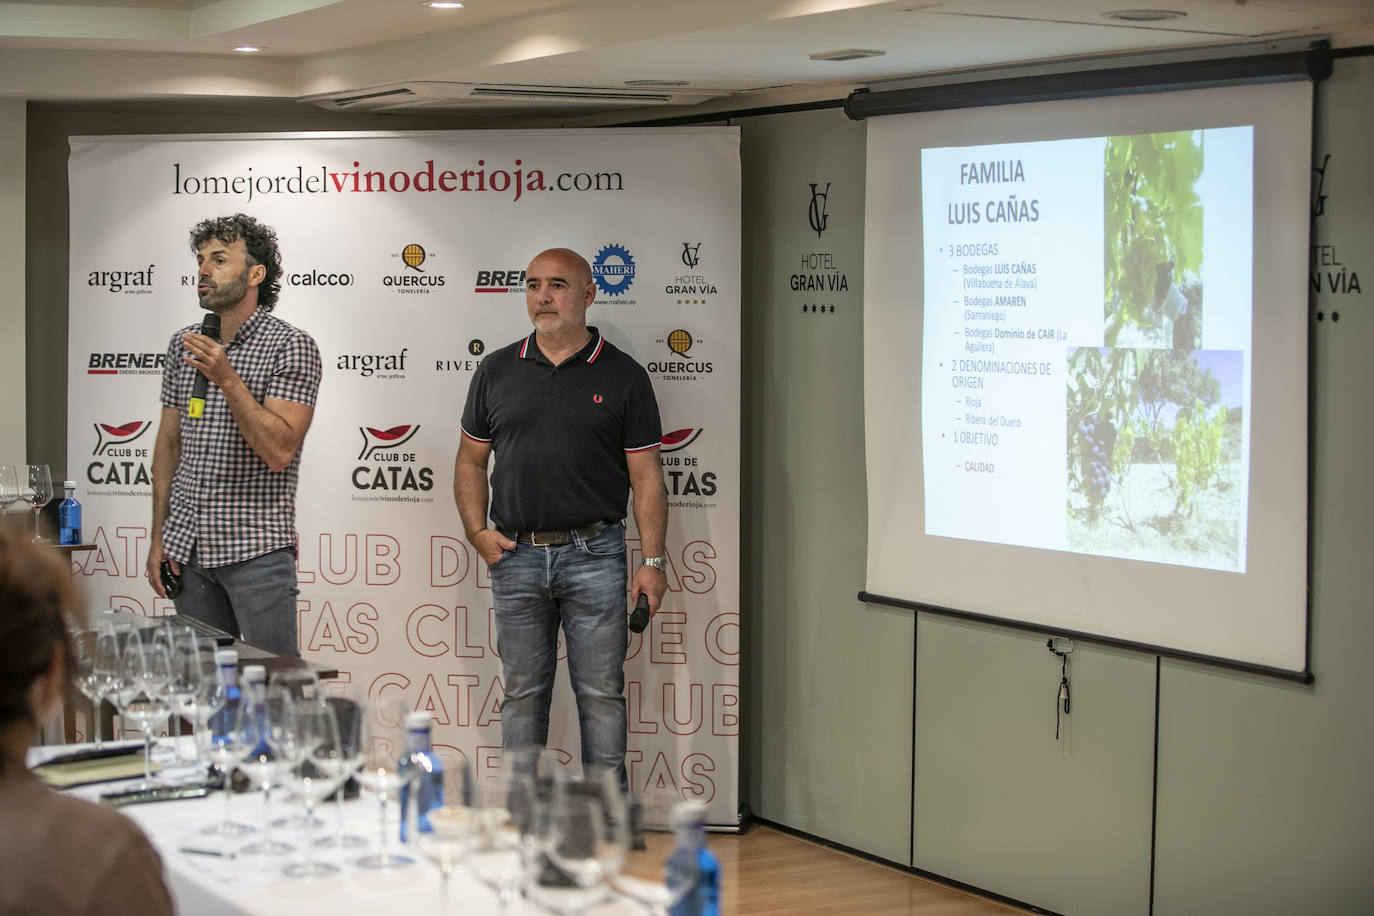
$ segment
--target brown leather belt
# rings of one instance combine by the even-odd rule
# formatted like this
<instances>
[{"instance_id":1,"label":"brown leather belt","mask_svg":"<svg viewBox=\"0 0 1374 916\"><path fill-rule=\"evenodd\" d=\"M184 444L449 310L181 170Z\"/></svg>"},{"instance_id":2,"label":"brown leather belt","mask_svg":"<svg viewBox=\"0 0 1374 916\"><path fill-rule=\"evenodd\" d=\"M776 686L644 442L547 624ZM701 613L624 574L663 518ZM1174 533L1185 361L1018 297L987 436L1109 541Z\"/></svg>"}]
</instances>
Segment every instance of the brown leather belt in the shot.
<instances>
[{"instance_id":1,"label":"brown leather belt","mask_svg":"<svg viewBox=\"0 0 1374 916\"><path fill-rule=\"evenodd\" d=\"M517 542L539 547L563 546L574 543L578 539L585 541L591 539L619 522L603 521L577 528L546 531L530 531L502 532Z\"/></svg>"}]
</instances>

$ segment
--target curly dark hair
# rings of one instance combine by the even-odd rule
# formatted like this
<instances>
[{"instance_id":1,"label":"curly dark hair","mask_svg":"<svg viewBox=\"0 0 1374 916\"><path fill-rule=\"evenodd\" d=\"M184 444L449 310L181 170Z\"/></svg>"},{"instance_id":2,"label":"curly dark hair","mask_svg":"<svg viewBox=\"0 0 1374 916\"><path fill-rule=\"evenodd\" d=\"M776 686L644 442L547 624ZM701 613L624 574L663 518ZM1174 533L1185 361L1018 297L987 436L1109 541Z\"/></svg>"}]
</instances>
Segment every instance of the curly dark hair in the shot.
<instances>
[{"instance_id":1,"label":"curly dark hair","mask_svg":"<svg viewBox=\"0 0 1374 916\"><path fill-rule=\"evenodd\" d=\"M72 654L67 622L81 606L70 570L55 550L34 545L16 532L0 530L0 730L17 721L27 721L36 727L30 705L30 687L47 671L55 650L60 652L64 668Z\"/></svg>"},{"instance_id":2,"label":"curly dark hair","mask_svg":"<svg viewBox=\"0 0 1374 916\"><path fill-rule=\"evenodd\" d=\"M242 213L205 220L195 226L190 232L190 246L193 253L197 253L202 245L211 239L231 243L241 238L244 242L249 266L260 265L265 266L266 274L258 289L258 305L265 311L271 311L277 302L282 271L277 235L273 229Z\"/></svg>"}]
</instances>

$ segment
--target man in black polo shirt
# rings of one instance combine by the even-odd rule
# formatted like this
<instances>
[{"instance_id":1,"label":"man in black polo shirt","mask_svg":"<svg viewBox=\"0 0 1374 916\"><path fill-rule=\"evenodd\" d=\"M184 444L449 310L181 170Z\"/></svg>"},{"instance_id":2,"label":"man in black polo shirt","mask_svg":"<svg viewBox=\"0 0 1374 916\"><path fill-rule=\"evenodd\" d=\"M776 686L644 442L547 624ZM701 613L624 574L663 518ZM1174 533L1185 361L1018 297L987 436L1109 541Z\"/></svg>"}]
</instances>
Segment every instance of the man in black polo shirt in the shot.
<instances>
[{"instance_id":1,"label":"man in black polo shirt","mask_svg":"<svg viewBox=\"0 0 1374 916\"><path fill-rule=\"evenodd\" d=\"M653 614L665 593L667 497L659 461L661 426L652 386L644 369L584 322L596 290L587 261L568 249L553 249L536 256L526 271L526 302L534 333L485 357L468 391L454 480L455 498L468 540L489 567L505 691L502 707L503 747L542 747L547 741L549 711L555 675L557 630L563 626L570 678L577 703L584 765L618 768L623 783L627 727L623 665L628 642L624 521L631 490L644 558L630 582L630 601L646 595ZM494 452L496 457L488 501L488 461Z\"/></svg>"}]
</instances>

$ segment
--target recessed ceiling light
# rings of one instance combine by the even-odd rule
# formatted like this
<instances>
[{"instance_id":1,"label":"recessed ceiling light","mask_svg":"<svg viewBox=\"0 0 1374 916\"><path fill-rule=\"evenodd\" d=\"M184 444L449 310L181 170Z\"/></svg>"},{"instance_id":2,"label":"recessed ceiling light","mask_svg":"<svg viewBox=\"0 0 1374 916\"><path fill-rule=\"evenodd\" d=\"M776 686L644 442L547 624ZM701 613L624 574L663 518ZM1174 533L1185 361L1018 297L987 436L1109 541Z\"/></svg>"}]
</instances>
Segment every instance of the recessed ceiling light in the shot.
<instances>
[{"instance_id":1,"label":"recessed ceiling light","mask_svg":"<svg viewBox=\"0 0 1374 916\"><path fill-rule=\"evenodd\" d=\"M885 55L885 50L853 48L847 48L830 51L813 53L809 55L810 60L823 61L844 61Z\"/></svg>"},{"instance_id":2,"label":"recessed ceiling light","mask_svg":"<svg viewBox=\"0 0 1374 916\"><path fill-rule=\"evenodd\" d=\"M464 4L455 0L422 0L421 5L436 9L458 9L463 8Z\"/></svg>"},{"instance_id":3,"label":"recessed ceiling light","mask_svg":"<svg viewBox=\"0 0 1374 916\"><path fill-rule=\"evenodd\" d=\"M632 87L642 87L663 88L684 87L690 85L689 81L683 80L659 79L636 79L634 80L625 80L624 85Z\"/></svg>"},{"instance_id":4,"label":"recessed ceiling light","mask_svg":"<svg viewBox=\"0 0 1374 916\"><path fill-rule=\"evenodd\" d=\"M1101 15L1105 18L1131 22L1155 22L1176 19L1185 17L1188 13L1179 11L1156 9L1127 9L1105 12Z\"/></svg>"},{"instance_id":5,"label":"recessed ceiling light","mask_svg":"<svg viewBox=\"0 0 1374 916\"><path fill-rule=\"evenodd\" d=\"M267 50L265 46L244 45L233 47L231 50L242 53L255 53Z\"/></svg>"}]
</instances>

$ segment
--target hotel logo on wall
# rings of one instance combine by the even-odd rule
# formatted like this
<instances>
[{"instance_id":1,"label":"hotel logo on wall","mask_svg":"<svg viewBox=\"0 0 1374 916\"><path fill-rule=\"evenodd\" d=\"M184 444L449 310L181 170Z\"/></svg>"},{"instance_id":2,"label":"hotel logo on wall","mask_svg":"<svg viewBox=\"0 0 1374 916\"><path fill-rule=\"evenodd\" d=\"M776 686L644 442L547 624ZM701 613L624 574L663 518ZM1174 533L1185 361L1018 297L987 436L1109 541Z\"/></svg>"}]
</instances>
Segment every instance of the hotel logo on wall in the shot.
<instances>
[{"instance_id":1,"label":"hotel logo on wall","mask_svg":"<svg viewBox=\"0 0 1374 916\"><path fill-rule=\"evenodd\" d=\"M665 294L687 298L677 298L676 305L706 304L706 298L689 298L698 296L717 295L717 288L703 273L676 275L671 282L665 284L664 290ZM680 259L688 269L696 270L702 262L701 242L690 242L684 241Z\"/></svg>"},{"instance_id":2,"label":"hotel logo on wall","mask_svg":"<svg viewBox=\"0 0 1374 916\"><path fill-rule=\"evenodd\" d=\"M808 221L812 230L816 232L818 240L828 226L828 196L831 182L826 182L824 190L819 190L819 183L813 183L809 185L811 194L808 212Z\"/></svg>"}]
</instances>

